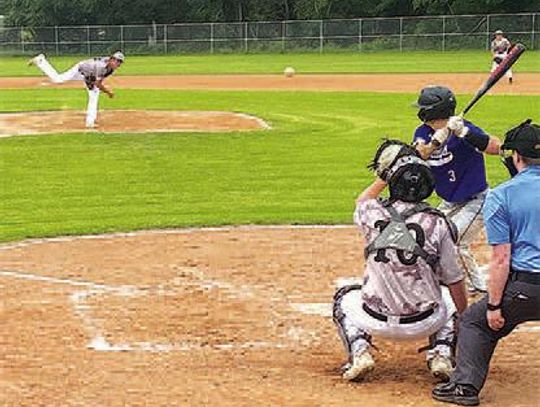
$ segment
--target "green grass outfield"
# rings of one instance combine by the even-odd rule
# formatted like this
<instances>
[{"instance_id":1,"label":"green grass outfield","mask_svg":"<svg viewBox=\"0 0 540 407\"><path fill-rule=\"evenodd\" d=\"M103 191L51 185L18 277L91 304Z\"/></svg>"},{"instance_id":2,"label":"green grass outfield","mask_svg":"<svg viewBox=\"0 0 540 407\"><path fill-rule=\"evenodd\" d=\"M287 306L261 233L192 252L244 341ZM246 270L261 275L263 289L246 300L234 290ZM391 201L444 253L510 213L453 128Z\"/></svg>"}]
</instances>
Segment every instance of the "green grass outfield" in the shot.
<instances>
[{"instance_id":1,"label":"green grass outfield","mask_svg":"<svg viewBox=\"0 0 540 407\"><path fill-rule=\"evenodd\" d=\"M350 223L355 197L373 178L365 168L381 136L388 135L408 141L417 123L414 109L409 107L415 95L324 92L282 92L142 91L118 89L115 100L102 99L102 108L201 110L223 110L247 112L263 118L272 124L274 130L245 133L213 134L171 134L117 135L81 134L19 137L0 139L0 201L0 240L7 241L31 237L133 230L137 229L227 224L334 223ZM538 118L540 98L533 96L487 96L469 116L492 134L500 134L526 117ZM67 108L80 109L86 103L86 92L77 89L0 90L0 111L14 111ZM507 178L506 172L494 156L488 159L490 180L496 184ZM460 102L469 98L460 96Z\"/></svg>"},{"instance_id":2,"label":"green grass outfield","mask_svg":"<svg viewBox=\"0 0 540 407\"><path fill-rule=\"evenodd\" d=\"M141 56L127 56L126 64L118 71L118 75L155 75L178 74L281 74L286 66L292 66L300 73L379 73L446 72L488 72L491 67L490 54L486 52L475 51L423 52L401 52L304 54L252 54ZM35 68L29 68L25 65L28 58L18 57L0 57L0 76L37 76L41 73ZM518 72L540 72L540 52L528 51L523 55L515 69ZM86 56L55 57L51 55L51 60L58 70L65 70Z\"/></svg>"}]
</instances>

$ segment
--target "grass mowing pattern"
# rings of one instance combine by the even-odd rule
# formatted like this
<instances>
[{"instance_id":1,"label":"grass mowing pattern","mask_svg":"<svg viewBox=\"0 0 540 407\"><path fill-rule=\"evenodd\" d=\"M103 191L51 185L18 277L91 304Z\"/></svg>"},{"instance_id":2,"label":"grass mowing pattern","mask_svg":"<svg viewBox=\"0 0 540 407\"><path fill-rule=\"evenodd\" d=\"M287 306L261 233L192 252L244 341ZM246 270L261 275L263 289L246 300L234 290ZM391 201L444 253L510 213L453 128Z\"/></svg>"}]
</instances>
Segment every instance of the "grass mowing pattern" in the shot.
<instances>
[{"instance_id":1,"label":"grass mowing pattern","mask_svg":"<svg viewBox=\"0 0 540 407\"><path fill-rule=\"evenodd\" d=\"M5 241L31 237L168 227L254 223L265 224L294 223L350 223L355 197L373 178L364 166L370 160L381 136L386 135L409 140L416 125L415 110L408 107L416 95L400 94L317 92L258 92L140 91L119 89L115 100L102 99L102 108L109 109L223 110L245 112L261 117L273 124L273 130L248 133L111 135L85 134L16 137L0 140L1 218L0 240ZM538 117L540 98L532 96L492 96L485 99L468 117L493 134L500 134L526 117ZM81 90L67 89L0 91L0 111L11 111L65 108L79 109L86 104L86 93ZM494 156L487 159L491 182L496 184L507 178L506 171ZM464 102L469 98L461 96L459 100Z\"/></svg>"},{"instance_id":2,"label":"grass mowing pattern","mask_svg":"<svg viewBox=\"0 0 540 407\"><path fill-rule=\"evenodd\" d=\"M286 66L293 66L298 73L380 73L449 72L489 72L491 65L491 58L489 52L473 51L450 51L446 52L426 51L401 52L304 54L243 54L209 55L127 56L126 62L117 73L121 75L152 75L187 74L281 74ZM34 67L30 68L26 66L28 58L18 57L0 57L0 76L40 76L40 71ZM540 72L540 52L527 51L521 58L515 68L516 72ZM79 56L59 57L51 56L51 61L58 70L64 70L88 56Z\"/></svg>"}]
</instances>

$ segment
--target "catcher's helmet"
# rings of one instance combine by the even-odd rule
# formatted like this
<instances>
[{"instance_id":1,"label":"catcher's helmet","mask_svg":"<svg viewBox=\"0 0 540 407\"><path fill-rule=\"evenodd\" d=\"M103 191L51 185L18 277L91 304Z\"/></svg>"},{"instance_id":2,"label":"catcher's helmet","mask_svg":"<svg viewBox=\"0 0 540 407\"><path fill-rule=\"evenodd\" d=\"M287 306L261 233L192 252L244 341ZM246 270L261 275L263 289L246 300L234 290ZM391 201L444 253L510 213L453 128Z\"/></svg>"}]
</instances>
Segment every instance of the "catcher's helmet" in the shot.
<instances>
[{"instance_id":1,"label":"catcher's helmet","mask_svg":"<svg viewBox=\"0 0 540 407\"><path fill-rule=\"evenodd\" d=\"M420 202L429 197L434 190L435 182L429 166L420 156L415 148L398 140L385 140L379 147L376 153L373 162L367 167L376 171L379 176L388 183L391 200L399 200L407 202Z\"/></svg>"},{"instance_id":2,"label":"catcher's helmet","mask_svg":"<svg viewBox=\"0 0 540 407\"><path fill-rule=\"evenodd\" d=\"M424 122L439 119L447 119L455 114L456 102L455 96L449 88L442 86L429 86L422 89L417 101L414 105L415 107L419 108L418 117Z\"/></svg>"}]
</instances>

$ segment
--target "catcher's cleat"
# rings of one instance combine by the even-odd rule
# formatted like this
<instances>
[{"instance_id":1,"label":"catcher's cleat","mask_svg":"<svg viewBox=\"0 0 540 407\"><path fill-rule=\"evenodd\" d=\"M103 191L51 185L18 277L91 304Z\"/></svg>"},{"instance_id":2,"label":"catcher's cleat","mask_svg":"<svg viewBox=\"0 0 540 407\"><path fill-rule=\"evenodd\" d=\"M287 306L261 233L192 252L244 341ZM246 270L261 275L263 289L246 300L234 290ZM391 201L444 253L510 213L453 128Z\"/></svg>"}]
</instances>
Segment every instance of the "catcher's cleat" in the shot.
<instances>
[{"instance_id":1,"label":"catcher's cleat","mask_svg":"<svg viewBox=\"0 0 540 407\"><path fill-rule=\"evenodd\" d=\"M40 54L28 60L27 65L30 66L34 65L38 65L38 62L44 58L45 58L45 56L44 54Z\"/></svg>"},{"instance_id":2,"label":"catcher's cleat","mask_svg":"<svg viewBox=\"0 0 540 407\"><path fill-rule=\"evenodd\" d=\"M428 366L430 371L433 376L443 382L447 382L450 380L450 376L454 369L452 361L450 357L447 357L436 354L433 358L428 361Z\"/></svg>"},{"instance_id":3,"label":"catcher's cleat","mask_svg":"<svg viewBox=\"0 0 540 407\"><path fill-rule=\"evenodd\" d=\"M346 365L342 368L343 372L342 376L344 380L355 382L362 380L369 373L373 370L375 364L373 359L370 353L366 350L365 350L356 354L352 356L352 362Z\"/></svg>"},{"instance_id":4,"label":"catcher's cleat","mask_svg":"<svg viewBox=\"0 0 540 407\"><path fill-rule=\"evenodd\" d=\"M450 382L436 386L432 392L432 396L435 400L466 406L474 406L479 405L478 391L471 385L463 384L458 384Z\"/></svg>"}]
</instances>

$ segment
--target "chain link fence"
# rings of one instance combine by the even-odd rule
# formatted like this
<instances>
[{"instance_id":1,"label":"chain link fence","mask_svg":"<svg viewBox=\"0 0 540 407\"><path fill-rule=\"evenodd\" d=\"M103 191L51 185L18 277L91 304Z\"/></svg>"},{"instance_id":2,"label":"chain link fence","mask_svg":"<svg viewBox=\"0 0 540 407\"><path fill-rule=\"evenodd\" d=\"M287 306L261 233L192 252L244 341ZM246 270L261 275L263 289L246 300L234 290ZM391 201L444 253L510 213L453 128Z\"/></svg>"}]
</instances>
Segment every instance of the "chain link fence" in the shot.
<instances>
[{"instance_id":1,"label":"chain link fence","mask_svg":"<svg viewBox=\"0 0 540 407\"><path fill-rule=\"evenodd\" d=\"M494 30L502 29L512 42L522 42L528 49L540 49L540 13L525 13L523 14L439 16L353 19L343 20L215 23L206 23L103 26L11 27L0 28L0 54L34 54L42 52L55 55L79 54L98 55L121 49L130 54L166 54L287 52L375 51L380 50L429 50L488 49Z\"/></svg>"}]
</instances>

